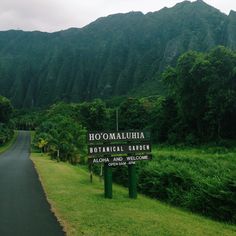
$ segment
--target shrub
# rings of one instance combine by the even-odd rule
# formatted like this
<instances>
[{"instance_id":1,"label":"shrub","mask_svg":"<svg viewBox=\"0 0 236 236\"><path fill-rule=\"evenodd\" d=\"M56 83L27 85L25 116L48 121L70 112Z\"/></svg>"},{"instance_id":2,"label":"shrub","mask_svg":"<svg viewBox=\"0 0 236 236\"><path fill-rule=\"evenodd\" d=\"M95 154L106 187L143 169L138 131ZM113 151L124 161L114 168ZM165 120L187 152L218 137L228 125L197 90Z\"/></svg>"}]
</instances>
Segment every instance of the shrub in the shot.
<instances>
[{"instance_id":1,"label":"shrub","mask_svg":"<svg viewBox=\"0 0 236 236\"><path fill-rule=\"evenodd\" d=\"M173 205L187 209L207 216L215 219L235 223L236 221L236 184L235 167L231 159L231 156L223 156L217 157L218 151L215 157L212 153L210 157L202 156L194 157L196 156L160 155L149 162L140 162L136 164L138 179L138 188L139 192L154 198L164 201ZM113 168L113 180L125 186L128 184L128 180L127 167Z\"/></svg>"}]
</instances>

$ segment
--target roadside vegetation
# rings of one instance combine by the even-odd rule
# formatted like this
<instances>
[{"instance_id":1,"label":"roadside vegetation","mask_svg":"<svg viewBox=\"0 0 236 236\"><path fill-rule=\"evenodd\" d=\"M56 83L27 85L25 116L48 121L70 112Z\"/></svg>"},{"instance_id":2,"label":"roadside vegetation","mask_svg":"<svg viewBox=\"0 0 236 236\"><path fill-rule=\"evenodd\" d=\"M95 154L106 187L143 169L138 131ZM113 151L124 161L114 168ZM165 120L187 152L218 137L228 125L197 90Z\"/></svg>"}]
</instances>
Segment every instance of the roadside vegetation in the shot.
<instances>
[{"instance_id":1,"label":"roadside vegetation","mask_svg":"<svg viewBox=\"0 0 236 236\"><path fill-rule=\"evenodd\" d=\"M17 127L27 127L35 130L33 145L40 153L48 153L51 159L70 163L74 165L87 163L86 131L116 130L116 114L118 110L119 130L146 130L151 131L152 142L156 147L153 152L154 156L152 161L137 164L138 188L141 193L179 207L219 220L231 223L236 223L236 152L235 148L236 140L236 128L235 124L236 116L236 53L223 47L218 47L206 53L188 52L181 56L178 61L176 67L170 67L163 73L163 81L166 87L166 95L140 98L127 98L104 101L98 99L88 102L67 104L62 102L56 103L47 109L39 112L21 114L15 118L14 122ZM127 167L117 168L113 169L113 177L114 181L125 186L127 185ZM94 166L93 171L99 175L101 169L100 166Z\"/></svg>"},{"instance_id":2,"label":"roadside vegetation","mask_svg":"<svg viewBox=\"0 0 236 236\"><path fill-rule=\"evenodd\" d=\"M153 200L141 195L135 200L128 198L128 191L126 188L113 184L113 199L104 199L103 194L103 183L95 176L93 183L90 183L88 171L82 167L74 166L51 159L47 156L33 153L31 157L36 167L50 203L57 216L63 225L69 236L74 235L138 235L142 236L146 235L175 236L193 235L200 236L232 236L236 235L236 230L235 226L219 223L170 206L155 200Z\"/></svg>"},{"instance_id":3,"label":"roadside vegetation","mask_svg":"<svg viewBox=\"0 0 236 236\"><path fill-rule=\"evenodd\" d=\"M137 163L138 187L140 192L153 198L159 199L176 206L180 207L220 220L236 223L236 151L233 149L228 150L224 148L181 148L173 148L169 147L157 147L153 149L153 160L148 162ZM128 182L128 172L126 167L113 169L113 178L119 183L126 186ZM99 168L95 169L99 174Z\"/></svg>"},{"instance_id":4,"label":"roadside vegetation","mask_svg":"<svg viewBox=\"0 0 236 236\"><path fill-rule=\"evenodd\" d=\"M17 131L15 131L13 137L5 143L3 144L5 145L0 146L0 154L6 151L14 144L16 140L18 135Z\"/></svg>"},{"instance_id":5,"label":"roadside vegetation","mask_svg":"<svg viewBox=\"0 0 236 236\"><path fill-rule=\"evenodd\" d=\"M4 150L3 146L6 146L8 142L12 139L14 134L13 125L10 119L12 115L13 111L13 108L11 104L10 100L2 96L0 96L0 151L2 146L3 151Z\"/></svg>"}]
</instances>

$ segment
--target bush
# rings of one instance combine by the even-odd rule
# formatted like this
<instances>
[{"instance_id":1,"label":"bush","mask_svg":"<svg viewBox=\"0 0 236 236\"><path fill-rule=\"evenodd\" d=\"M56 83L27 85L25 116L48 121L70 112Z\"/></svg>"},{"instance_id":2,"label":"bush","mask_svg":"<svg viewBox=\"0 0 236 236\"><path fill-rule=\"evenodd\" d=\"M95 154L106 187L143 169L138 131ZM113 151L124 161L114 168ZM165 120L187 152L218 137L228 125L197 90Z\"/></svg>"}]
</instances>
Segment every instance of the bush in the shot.
<instances>
[{"instance_id":1,"label":"bush","mask_svg":"<svg viewBox=\"0 0 236 236\"><path fill-rule=\"evenodd\" d=\"M215 219L235 223L236 221L236 184L235 167L232 163L231 156L226 156L218 158L212 155L206 158L206 156L192 157L169 155L160 155L149 162L140 162L136 164L138 180L138 188L139 192L154 198L164 201L173 205L187 209L207 216ZM113 180L127 187L128 179L127 167L113 168Z\"/></svg>"},{"instance_id":2,"label":"bush","mask_svg":"<svg viewBox=\"0 0 236 236\"><path fill-rule=\"evenodd\" d=\"M14 133L14 131L7 126L8 125L2 124L0 122L0 146L5 144L7 142L13 137Z\"/></svg>"},{"instance_id":3,"label":"bush","mask_svg":"<svg viewBox=\"0 0 236 236\"><path fill-rule=\"evenodd\" d=\"M180 168L176 169L176 168L172 166L164 168L162 165L153 165L143 169L139 176L139 189L141 192L153 197L166 201L175 205L181 205L184 200L186 192L189 192L194 185L193 180L190 174L184 169Z\"/></svg>"},{"instance_id":4,"label":"bush","mask_svg":"<svg viewBox=\"0 0 236 236\"><path fill-rule=\"evenodd\" d=\"M86 147L85 143L86 137L86 130L76 121L69 117L64 116L60 115L56 115L48 119L41 124L36 131L34 139L34 146L39 149L43 152L49 153L52 158L63 161L68 161L72 164L76 164L79 162L85 163L84 162L86 151Z\"/></svg>"},{"instance_id":5,"label":"bush","mask_svg":"<svg viewBox=\"0 0 236 236\"><path fill-rule=\"evenodd\" d=\"M228 177L228 178L222 181L215 181L215 183L202 183L198 188L193 196L193 198L189 207L192 210L203 214L219 220L228 221L232 223L236 223L236 181L232 177Z\"/></svg>"}]
</instances>

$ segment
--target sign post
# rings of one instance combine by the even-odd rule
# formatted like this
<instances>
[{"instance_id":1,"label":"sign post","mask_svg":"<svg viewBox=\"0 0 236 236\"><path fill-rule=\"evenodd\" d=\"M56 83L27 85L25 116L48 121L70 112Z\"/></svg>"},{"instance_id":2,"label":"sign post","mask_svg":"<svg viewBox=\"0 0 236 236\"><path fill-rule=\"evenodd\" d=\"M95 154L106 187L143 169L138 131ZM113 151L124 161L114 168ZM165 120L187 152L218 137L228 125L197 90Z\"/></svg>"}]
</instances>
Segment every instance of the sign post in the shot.
<instances>
[{"instance_id":1,"label":"sign post","mask_svg":"<svg viewBox=\"0 0 236 236\"><path fill-rule=\"evenodd\" d=\"M136 168L135 164L129 164L128 167L128 172L129 188L129 197L135 199L137 198L137 183Z\"/></svg>"},{"instance_id":2,"label":"sign post","mask_svg":"<svg viewBox=\"0 0 236 236\"><path fill-rule=\"evenodd\" d=\"M136 167L135 165L136 161L150 160L152 158L151 153L150 134L146 132L138 131L123 131L119 132L118 131L114 132L88 132L88 151L89 157L88 161L90 165L104 163L104 197L112 199L112 167L128 165L129 194L129 197L134 199L137 198L137 184Z\"/></svg>"},{"instance_id":3,"label":"sign post","mask_svg":"<svg viewBox=\"0 0 236 236\"><path fill-rule=\"evenodd\" d=\"M104 197L106 198L110 198L111 200L112 196L112 168L108 166L108 163L104 163Z\"/></svg>"}]
</instances>

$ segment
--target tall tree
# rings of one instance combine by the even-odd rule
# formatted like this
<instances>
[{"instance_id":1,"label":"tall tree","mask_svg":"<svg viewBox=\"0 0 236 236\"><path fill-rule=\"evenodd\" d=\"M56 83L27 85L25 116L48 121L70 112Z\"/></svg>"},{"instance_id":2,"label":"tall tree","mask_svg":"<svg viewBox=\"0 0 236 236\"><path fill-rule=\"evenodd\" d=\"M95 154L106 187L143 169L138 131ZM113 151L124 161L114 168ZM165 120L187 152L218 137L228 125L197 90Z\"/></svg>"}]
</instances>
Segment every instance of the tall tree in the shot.
<instances>
[{"instance_id":1,"label":"tall tree","mask_svg":"<svg viewBox=\"0 0 236 236\"><path fill-rule=\"evenodd\" d=\"M121 130L125 130L134 129L138 130L143 129L147 125L148 113L146 109L145 108L144 104L142 104L140 100L136 98L128 98L123 102L122 102L119 108L119 126Z\"/></svg>"},{"instance_id":2,"label":"tall tree","mask_svg":"<svg viewBox=\"0 0 236 236\"><path fill-rule=\"evenodd\" d=\"M236 54L228 49L222 47L218 47L206 54L191 52L186 53L180 57L175 68L168 68L163 75L164 80L169 89L169 95L176 101L178 114L179 123L178 128L180 132L179 133L186 137L205 139L214 138L230 138L235 137L235 129L233 123L235 119L236 115Z\"/></svg>"},{"instance_id":3,"label":"tall tree","mask_svg":"<svg viewBox=\"0 0 236 236\"><path fill-rule=\"evenodd\" d=\"M211 76L208 77L209 88L207 93L208 109L206 114L206 118L209 122L212 128L213 136L220 138L231 138L236 137L236 130L235 126L236 114L236 53L232 51L221 46L211 51L207 57L211 65Z\"/></svg>"},{"instance_id":4,"label":"tall tree","mask_svg":"<svg viewBox=\"0 0 236 236\"><path fill-rule=\"evenodd\" d=\"M9 99L5 98L7 97L0 96L0 123L7 123L9 120L12 114L13 110L13 108Z\"/></svg>"}]
</instances>

